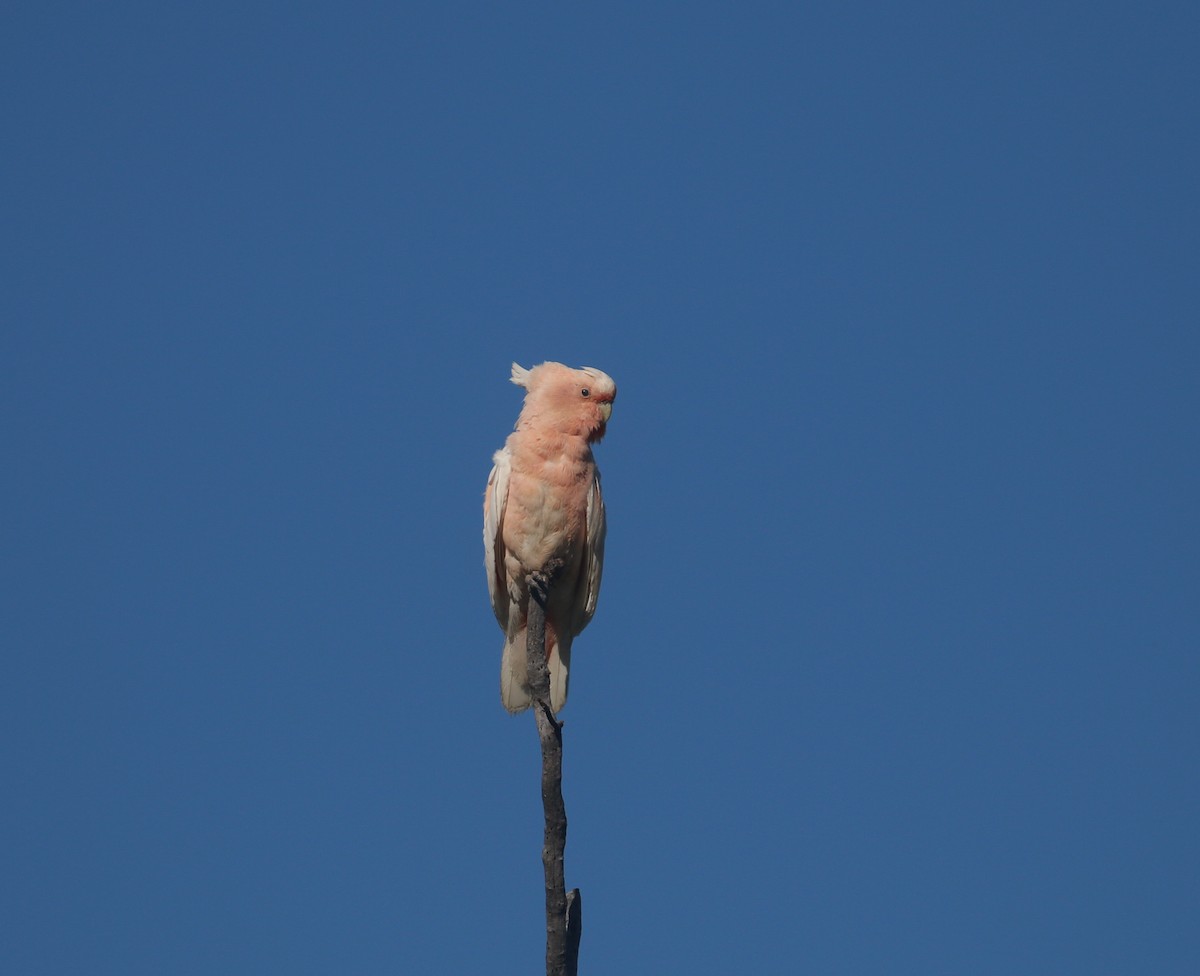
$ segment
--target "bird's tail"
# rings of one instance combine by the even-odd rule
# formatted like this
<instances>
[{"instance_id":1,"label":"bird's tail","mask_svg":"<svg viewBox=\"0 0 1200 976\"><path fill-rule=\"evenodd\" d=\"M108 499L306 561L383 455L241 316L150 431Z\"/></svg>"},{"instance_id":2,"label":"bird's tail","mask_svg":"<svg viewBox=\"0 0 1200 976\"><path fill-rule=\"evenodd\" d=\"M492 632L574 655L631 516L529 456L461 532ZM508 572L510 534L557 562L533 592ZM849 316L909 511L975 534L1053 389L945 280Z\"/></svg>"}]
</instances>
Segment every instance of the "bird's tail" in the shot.
<instances>
[{"instance_id":1,"label":"bird's tail","mask_svg":"<svg viewBox=\"0 0 1200 976\"><path fill-rule=\"evenodd\" d=\"M505 708L511 713L518 713L529 708L532 702L527 673L527 632L522 628L507 639L504 647L501 670L501 697ZM559 642L547 627L547 642L549 646L549 670L551 706L555 714L564 707L567 699L569 683L570 640Z\"/></svg>"}]
</instances>

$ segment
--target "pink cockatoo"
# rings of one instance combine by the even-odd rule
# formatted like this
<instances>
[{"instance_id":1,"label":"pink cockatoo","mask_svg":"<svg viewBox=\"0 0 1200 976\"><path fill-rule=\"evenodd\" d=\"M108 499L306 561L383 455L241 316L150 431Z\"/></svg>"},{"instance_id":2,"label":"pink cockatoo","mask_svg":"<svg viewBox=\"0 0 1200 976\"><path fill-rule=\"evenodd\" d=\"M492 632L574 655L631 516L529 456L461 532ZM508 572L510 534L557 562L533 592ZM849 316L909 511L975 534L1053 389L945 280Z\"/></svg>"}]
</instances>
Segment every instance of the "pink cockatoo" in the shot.
<instances>
[{"instance_id":1,"label":"pink cockatoo","mask_svg":"<svg viewBox=\"0 0 1200 976\"><path fill-rule=\"evenodd\" d=\"M484 501L485 564L492 606L505 638L501 670L501 698L506 709L516 714L532 704L527 674L526 633L529 595L527 577L534 573L555 569L547 600L545 626L552 709L557 713L567 701L571 643L593 618L601 581L606 526L600 481L591 445L603 437L616 393L615 383L607 374L593 368L572 369L554 361L527 369L512 363L511 382L527 390L522 411L503 448L495 453Z\"/></svg>"}]
</instances>

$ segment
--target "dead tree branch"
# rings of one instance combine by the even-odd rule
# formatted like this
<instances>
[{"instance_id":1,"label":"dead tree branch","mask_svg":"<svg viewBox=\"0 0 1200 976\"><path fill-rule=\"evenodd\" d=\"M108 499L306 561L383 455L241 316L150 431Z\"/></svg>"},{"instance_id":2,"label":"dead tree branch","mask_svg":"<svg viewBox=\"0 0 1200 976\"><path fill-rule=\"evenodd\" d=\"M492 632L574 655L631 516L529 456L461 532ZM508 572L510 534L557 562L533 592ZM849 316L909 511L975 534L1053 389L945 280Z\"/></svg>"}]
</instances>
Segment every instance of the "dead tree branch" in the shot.
<instances>
[{"instance_id":1,"label":"dead tree branch","mask_svg":"<svg viewBox=\"0 0 1200 976\"><path fill-rule=\"evenodd\" d=\"M547 932L546 965L547 976L576 976L579 940L581 932L581 899L576 888L568 899L565 888L564 858L567 827L566 811L562 793L562 726L555 717L551 706L545 635L545 602L553 577L553 572L533 574L528 579L530 596L528 609L527 654L528 679L534 702L534 710L541 747L542 763L541 787L545 824L542 856L545 880Z\"/></svg>"}]
</instances>

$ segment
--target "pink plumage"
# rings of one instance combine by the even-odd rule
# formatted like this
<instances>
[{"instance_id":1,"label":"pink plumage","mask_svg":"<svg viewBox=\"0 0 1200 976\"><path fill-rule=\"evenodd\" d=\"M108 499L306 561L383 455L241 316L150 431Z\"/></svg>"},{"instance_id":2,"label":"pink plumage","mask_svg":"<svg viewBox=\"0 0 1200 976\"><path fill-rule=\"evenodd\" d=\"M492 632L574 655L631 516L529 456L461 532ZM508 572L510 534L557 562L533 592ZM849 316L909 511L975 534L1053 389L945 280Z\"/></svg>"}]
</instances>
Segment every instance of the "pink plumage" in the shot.
<instances>
[{"instance_id":1,"label":"pink plumage","mask_svg":"<svg viewBox=\"0 0 1200 976\"><path fill-rule=\"evenodd\" d=\"M560 567L551 587L546 612L546 632L552 709L559 712L567 700L571 644L594 615L601 580L605 532L605 514L598 473L591 446L603 437L617 390L611 377L595 368L574 369L549 361L529 369L512 364L512 382L526 389L524 406L503 448L496 452L484 500L485 565L493 610L505 636L501 673L501 698L509 712L520 712L531 705L526 668L527 576L556 562Z\"/></svg>"}]
</instances>

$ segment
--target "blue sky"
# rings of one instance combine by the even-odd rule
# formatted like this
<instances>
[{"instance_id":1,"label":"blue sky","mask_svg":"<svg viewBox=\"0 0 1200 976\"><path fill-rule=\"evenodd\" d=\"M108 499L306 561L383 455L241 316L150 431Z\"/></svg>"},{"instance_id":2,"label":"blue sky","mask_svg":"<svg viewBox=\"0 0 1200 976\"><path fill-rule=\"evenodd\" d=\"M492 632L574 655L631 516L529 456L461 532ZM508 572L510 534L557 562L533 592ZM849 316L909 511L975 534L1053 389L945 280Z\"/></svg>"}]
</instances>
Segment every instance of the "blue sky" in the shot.
<instances>
[{"instance_id":1,"label":"blue sky","mask_svg":"<svg viewBox=\"0 0 1200 976\"><path fill-rule=\"evenodd\" d=\"M600 457L611 528L597 619L577 643L566 731L567 880L585 893L582 970L595 973L1191 974L1200 966L1198 458L1199 15L1194 4L843 4L11 4L0 21L2 263L3 641L0 670L2 971L21 974L532 973L543 955L537 741L531 717L509 718L497 700L500 646L481 566L480 505L489 464L520 409L508 365L554 359L610 372L621 390Z\"/></svg>"}]
</instances>

